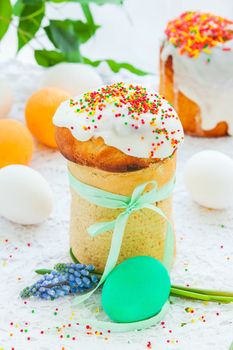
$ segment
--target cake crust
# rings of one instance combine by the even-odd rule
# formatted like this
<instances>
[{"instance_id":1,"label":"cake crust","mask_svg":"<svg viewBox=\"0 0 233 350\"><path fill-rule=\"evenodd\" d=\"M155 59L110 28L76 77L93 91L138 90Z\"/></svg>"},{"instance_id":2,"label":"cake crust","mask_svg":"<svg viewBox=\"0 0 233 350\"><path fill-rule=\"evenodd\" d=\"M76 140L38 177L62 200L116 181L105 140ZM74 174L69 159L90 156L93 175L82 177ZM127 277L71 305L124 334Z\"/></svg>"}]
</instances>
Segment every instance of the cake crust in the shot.
<instances>
[{"instance_id":1,"label":"cake crust","mask_svg":"<svg viewBox=\"0 0 233 350\"><path fill-rule=\"evenodd\" d=\"M202 127L202 121L200 107L193 101L186 96L180 91L175 92L174 87L174 78L173 61L172 56L169 56L165 62L163 62L160 54L160 85L159 90L160 94L164 96L175 108L179 116L184 129L185 133L192 136L203 137L220 137L228 135L228 124L224 121L220 122L213 128L209 130L204 130ZM162 53L163 46L161 50Z\"/></svg>"},{"instance_id":2,"label":"cake crust","mask_svg":"<svg viewBox=\"0 0 233 350\"><path fill-rule=\"evenodd\" d=\"M55 138L58 146L60 150L64 157L73 162L78 164L92 167L111 172L127 172L139 170L149 167L151 163L152 164L161 161L161 159L143 158L139 158L131 156L125 154L121 151L111 146L106 145L101 137L96 138L92 138L87 141L78 141L72 134L69 129L62 127L56 127L55 134Z\"/></svg>"}]
</instances>

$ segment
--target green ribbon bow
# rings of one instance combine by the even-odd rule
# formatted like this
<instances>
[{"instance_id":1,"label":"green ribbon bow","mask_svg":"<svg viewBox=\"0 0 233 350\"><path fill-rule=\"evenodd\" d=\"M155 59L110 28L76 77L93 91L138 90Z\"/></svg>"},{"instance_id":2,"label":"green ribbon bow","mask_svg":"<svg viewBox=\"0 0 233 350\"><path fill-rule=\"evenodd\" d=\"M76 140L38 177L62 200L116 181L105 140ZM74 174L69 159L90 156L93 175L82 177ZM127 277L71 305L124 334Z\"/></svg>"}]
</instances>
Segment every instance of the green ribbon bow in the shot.
<instances>
[{"instance_id":1,"label":"green ribbon bow","mask_svg":"<svg viewBox=\"0 0 233 350\"><path fill-rule=\"evenodd\" d=\"M175 182L174 178L160 189L159 190L156 181L150 181L137 186L134 190L131 197L115 194L90 186L79 181L69 172L68 174L71 187L83 198L96 205L113 209L120 208L124 210L119 214L115 220L107 222L99 222L92 225L87 229L90 236L94 237L109 230L113 230L111 245L109 253L103 274L96 288L84 295L76 297L74 301L78 304L89 298L95 291L105 280L108 275L113 269L115 267L119 257L123 237L126 225L129 217L133 211L137 211L146 208L154 211L166 220L167 226L163 263L166 268L170 271L174 255L174 236L172 226L163 211L154 204L168 198L171 194L174 187ZM148 185L152 185L152 189L146 192L145 190Z\"/></svg>"}]
</instances>

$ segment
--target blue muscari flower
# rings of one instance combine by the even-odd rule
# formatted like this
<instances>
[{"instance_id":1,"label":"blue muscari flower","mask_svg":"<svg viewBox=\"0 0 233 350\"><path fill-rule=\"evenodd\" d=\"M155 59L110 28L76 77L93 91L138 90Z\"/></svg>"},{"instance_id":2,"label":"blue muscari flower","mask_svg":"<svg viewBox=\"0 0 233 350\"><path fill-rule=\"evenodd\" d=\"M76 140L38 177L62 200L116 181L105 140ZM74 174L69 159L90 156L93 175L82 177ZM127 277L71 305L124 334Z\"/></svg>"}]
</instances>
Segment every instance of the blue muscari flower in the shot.
<instances>
[{"instance_id":1,"label":"blue muscari flower","mask_svg":"<svg viewBox=\"0 0 233 350\"><path fill-rule=\"evenodd\" d=\"M84 293L94 288L97 283L99 279L97 275L93 273L95 269L93 265L78 264L70 263L58 263L51 272L44 275L41 279L31 286L24 288L20 295L23 298L27 298L32 296L40 298L46 300L53 300L63 296L76 294L80 293Z\"/></svg>"}]
</instances>

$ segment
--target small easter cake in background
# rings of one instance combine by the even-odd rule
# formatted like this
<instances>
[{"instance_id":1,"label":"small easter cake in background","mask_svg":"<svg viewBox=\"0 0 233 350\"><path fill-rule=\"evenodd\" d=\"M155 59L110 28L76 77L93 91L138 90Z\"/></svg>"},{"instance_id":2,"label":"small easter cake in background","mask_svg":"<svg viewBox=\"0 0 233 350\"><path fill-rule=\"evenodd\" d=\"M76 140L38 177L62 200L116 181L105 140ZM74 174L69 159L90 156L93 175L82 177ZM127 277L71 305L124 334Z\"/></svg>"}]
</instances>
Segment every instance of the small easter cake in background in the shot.
<instances>
[{"instance_id":1,"label":"small easter cake in background","mask_svg":"<svg viewBox=\"0 0 233 350\"><path fill-rule=\"evenodd\" d=\"M233 85L233 20L229 20L209 13L191 12L186 12L168 23L165 32L165 37L161 45L160 58L160 92L172 104L179 115L186 133L195 136L215 137L229 135L233 135L233 112L232 107Z\"/></svg>"},{"instance_id":2,"label":"small easter cake in background","mask_svg":"<svg viewBox=\"0 0 233 350\"><path fill-rule=\"evenodd\" d=\"M160 193L158 200L153 201L156 211L150 210L153 204L136 211L132 204L125 212L129 215L119 255L118 263L133 256L149 256L162 260L165 248L165 239L167 223L165 217L171 222L172 210L172 194L165 187L174 182L176 167L176 151L183 139L183 129L177 114L170 104L162 97L156 93L140 86L129 84L117 83L112 85L105 86L64 102L59 107L53 119L56 129L56 141L61 152L68 160L68 169L71 179L71 192L72 196L70 230L70 242L73 253L80 262L92 264L100 271L104 270L111 243L112 233L111 225L123 210L106 198L106 194L114 194L118 201L127 202L129 206L133 201L139 205L139 194L134 192L138 186L145 184L145 193L151 189L152 183ZM109 230L101 234L91 237L88 232L89 225L105 223L110 222ZM96 205L102 192L105 197L102 205ZM85 194L82 189L88 184ZM94 193L99 189L98 196ZM110 202L112 206L108 207Z\"/></svg>"}]
</instances>

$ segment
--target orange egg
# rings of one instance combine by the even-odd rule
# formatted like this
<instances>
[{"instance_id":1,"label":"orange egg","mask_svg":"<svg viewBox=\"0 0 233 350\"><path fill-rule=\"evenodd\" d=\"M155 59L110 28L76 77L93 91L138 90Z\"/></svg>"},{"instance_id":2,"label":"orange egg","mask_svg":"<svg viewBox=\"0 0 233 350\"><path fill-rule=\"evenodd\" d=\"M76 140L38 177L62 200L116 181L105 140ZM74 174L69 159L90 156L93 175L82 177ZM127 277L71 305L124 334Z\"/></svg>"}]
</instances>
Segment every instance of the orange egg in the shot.
<instances>
[{"instance_id":1,"label":"orange egg","mask_svg":"<svg viewBox=\"0 0 233 350\"><path fill-rule=\"evenodd\" d=\"M10 119L0 119L0 168L8 165L15 164L20 164L27 165L32 157L33 149L34 145L33 144L33 139L31 134L27 128L20 122L16 120Z\"/></svg>"},{"instance_id":2,"label":"orange egg","mask_svg":"<svg viewBox=\"0 0 233 350\"><path fill-rule=\"evenodd\" d=\"M56 110L61 103L71 97L66 91L55 88L49 87L48 88L44 88L32 94L32 95L27 102L25 112L25 116L28 127L37 140L46 145L53 148L57 147L55 140L55 128L52 120Z\"/></svg>"}]
</instances>

